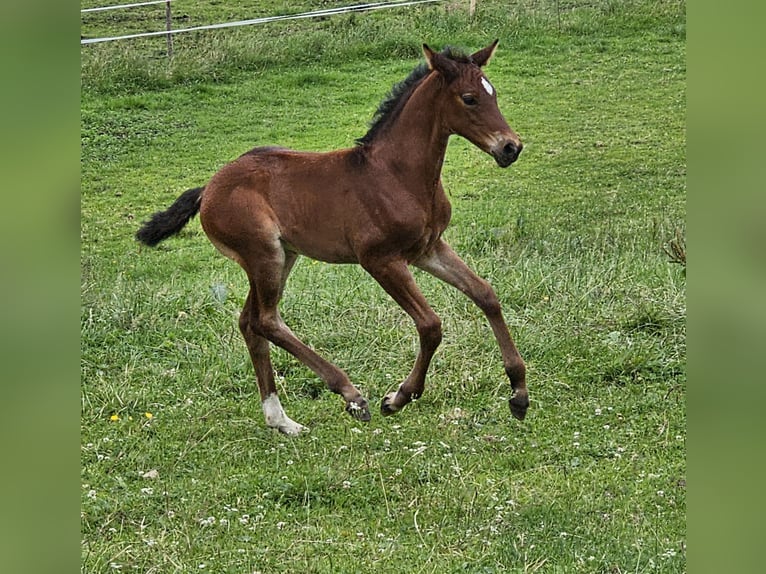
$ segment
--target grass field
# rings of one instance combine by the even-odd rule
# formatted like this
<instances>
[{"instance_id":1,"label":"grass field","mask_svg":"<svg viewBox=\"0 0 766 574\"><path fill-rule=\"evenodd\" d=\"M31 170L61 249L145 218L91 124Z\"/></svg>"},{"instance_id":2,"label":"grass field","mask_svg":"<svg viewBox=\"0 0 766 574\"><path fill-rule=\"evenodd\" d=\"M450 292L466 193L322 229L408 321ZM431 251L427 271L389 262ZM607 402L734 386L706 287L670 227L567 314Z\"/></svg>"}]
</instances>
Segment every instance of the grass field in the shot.
<instances>
[{"instance_id":1,"label":"grass field","mask_svg":"<svg viewBox=\"0 0 766 574\"><path fill-rule=\"evenodd\" d=\"M673 573L686 571L685 464L686 419L685 268L666 255L668 245L685 234L685 2L672 1L533 1L512 3L484 0L472 21L461 3L176 37L174 60L164 56L164 39L87 46L82 49L81 341L82 355L82 572L407 572ZM509 389L496 345L482 313L459 293L421 273L417 281L444 322L444 340L434 360L424 396L395 417L359 424L343 413L343 402L286 352L273 351L282 401L289 415L312 431L291 439L265 427L249 357L236 324L247 290L244 272L215 251L196 222L155 250L141 248L132 238L141 221L191 187L203 184L221 165L256 145L276 144L315 151L346 147L363 134L378 103L419 61L420 42L480 49L497 36L501 47L486 71L498 91L500 108L526 145L520 160L506 171L464 140L452 139L442 175L454 208L447 239L472 267L494 285L527 368L532 406L525 421L512 420L507 405ZM416 333L408 317L358 267L326 265L302 259L291 276L282 306L283 318L299 336L346 371L374 405L406 376L416 353ZM180 2L173 9L191 25L251 17L248 3ZM145 26L124 16L82 24L89 36ZM281 12L287 3L260 2L261 15ZM330 2L290 3L290 10L331 6Z\"/></svg>"}]
</instances>

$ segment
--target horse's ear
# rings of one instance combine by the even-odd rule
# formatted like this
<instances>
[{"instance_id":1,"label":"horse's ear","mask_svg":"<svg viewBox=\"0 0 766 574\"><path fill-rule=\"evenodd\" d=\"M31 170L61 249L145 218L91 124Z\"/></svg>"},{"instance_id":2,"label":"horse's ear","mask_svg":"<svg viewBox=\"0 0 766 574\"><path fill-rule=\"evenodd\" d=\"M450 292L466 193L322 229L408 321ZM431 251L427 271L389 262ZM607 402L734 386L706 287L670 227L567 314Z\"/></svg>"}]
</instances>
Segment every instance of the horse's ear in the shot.
<instances>
[{"instance_id":1,"label":"horse's ear","mask_svg":"<svg viewBox=\"0 0 766 574\"><path fill-rule=\"evenodd\" d=\"M434 52L425 42L422 47L429 69L438 71L439 72L449 79L455 78L459 73L458 67L454 61L440 53Z\"/></svg>"},{"instance_id":2,"label":"horse's ear","mask_svg":"<svg viewBox=\"0 0 766 574\"><path fill-rule=\"evenodd\" d=\"M470 57L477 66L482 67L489 63L490 60L494 54L500 39L496 39L492 44L483 49L478 51Z\"/></svg>"}]
</instances>

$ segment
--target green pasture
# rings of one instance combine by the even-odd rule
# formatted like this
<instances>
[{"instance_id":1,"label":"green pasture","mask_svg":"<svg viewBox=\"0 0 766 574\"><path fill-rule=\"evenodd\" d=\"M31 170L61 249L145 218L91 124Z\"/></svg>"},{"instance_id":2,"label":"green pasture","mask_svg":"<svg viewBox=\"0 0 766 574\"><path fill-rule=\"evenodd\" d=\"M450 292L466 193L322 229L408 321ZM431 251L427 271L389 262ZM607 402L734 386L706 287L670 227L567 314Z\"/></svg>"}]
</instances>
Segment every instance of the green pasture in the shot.
<instances>
[{"instance_id":1,"label":"green pasture","mask_svg":"<svg viewBox=\"0 0 766 574\"><path fill-rule=\"evenodd\" d=\"M509 2L480 0L474 19L467 16L468 1L176 36L174 59L167 58L163 37L82 47L81 282L81 551L83 572L340 573L681 573L686 571L686 329L685 222L686 138L685 1L546 0ZM442 176L454 209L446 238L473 268L494 285L527 367L531 404L526 421L513 420L506 404L510 389L488 324L477 308L453 289L419 272L415 276L445 327L423 397L394 417L356 423L311 371L277 348L272 352L286 413L312 430L292 439L265 427L250 360L236 324L247 290L244 272L214 249L195 220L179 235L152 251L132 239L141 222L191 187L202 185L220 166L256 145L283 145L311 151L351 146L364 132L379 102L420 61L420 43L479 49L497 37L501 44L486 72L497 89L500 108L526 145L518 162L506 170L464 140L452 138ZM374 406L407 375L416 354L417 336L410 320L361 269L300 260L288 283L281 313L295 333L346 371ZM173 11L190 26L242 18L285 11L286 2L178 2ZM149 27L124 15L82 21L89 37ZM291 11L329 7L339 2L289 2Z\"/></svg>"}]
</instances>

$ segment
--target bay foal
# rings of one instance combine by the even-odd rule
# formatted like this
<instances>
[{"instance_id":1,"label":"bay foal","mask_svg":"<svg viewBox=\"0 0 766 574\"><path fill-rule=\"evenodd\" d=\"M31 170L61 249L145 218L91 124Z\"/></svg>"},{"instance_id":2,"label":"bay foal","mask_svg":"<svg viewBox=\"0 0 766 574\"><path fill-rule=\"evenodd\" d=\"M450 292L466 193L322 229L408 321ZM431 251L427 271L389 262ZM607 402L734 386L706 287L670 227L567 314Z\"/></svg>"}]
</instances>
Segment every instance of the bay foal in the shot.
<instances>
[{"instance_id":1,"label":"bay foal","mask_svg":"<svg viewBox=\"0 0 766 574\"><path fill-rule=\"evenodd\" d=\"M282 347L314 371L332 391L343 396L348 414L364 422L370 419L368 403L344 372L304 344L284 323L277 308L289 274L299 255L331 263L359 263L413 319L419 336L420 349L411 371L398 388L381 399L382 415L394 414L423 393L427 369L442 337L441 322L415 284L409 266L414 265L459 289L474 301L486 315L498 344L512 389L509 405L513 416L523 420L529 404L524 365L504 321L498 299L490 285L471 271L441 236L450 221L451 208L439 178L449 137L457 133L493 157L501 168L508 167L518 158L523 146L498 109L496 91L482 71L496 50L497 41L469 56L447 49L438 53L423 45L426 64L416 68L381 104L366 135L354 147L325 153L310 153L270 147L254 148L218 171L204 187L187 190L165 211L156 213L136 234L139 241L151 246L176 233L199 211L202 227L212 243L245 270L251 287L238 323L254 365L267 425L287 434L298 434L304 427L287 417L278 399L268 343Z\"/></svg>"}]
</instances>

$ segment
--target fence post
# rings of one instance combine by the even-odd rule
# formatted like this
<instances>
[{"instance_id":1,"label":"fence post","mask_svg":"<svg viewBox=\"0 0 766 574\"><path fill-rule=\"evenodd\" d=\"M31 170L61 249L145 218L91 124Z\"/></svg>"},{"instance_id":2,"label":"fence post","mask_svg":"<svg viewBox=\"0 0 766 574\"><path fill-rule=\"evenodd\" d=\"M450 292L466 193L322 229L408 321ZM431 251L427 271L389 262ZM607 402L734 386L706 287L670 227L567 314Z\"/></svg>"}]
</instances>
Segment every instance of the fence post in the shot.
<instances>
[{"instance_id":1,"label":"fence post","mask_svg":"<svg viewBox=\"0 0 766 574\"><path fill-rule=\"evenodd\" d=\"M470 0L469 5L469 15L472 19L473 18L475 13L477 0Z\"/></svg>"},{"instance_id":2,"label":"fence post","mask_svg":"<svg viewBox=\"0 0 766 574\"><path fill-rule=\"evenodd\" d=\"M167 0L165 4L166 31L168 32L167 37L167 49L168 57L171 58L173 57L173 43L172 34L170 33L172 25L171 10L171 1Z\"/></svg>"}]
</instances>

